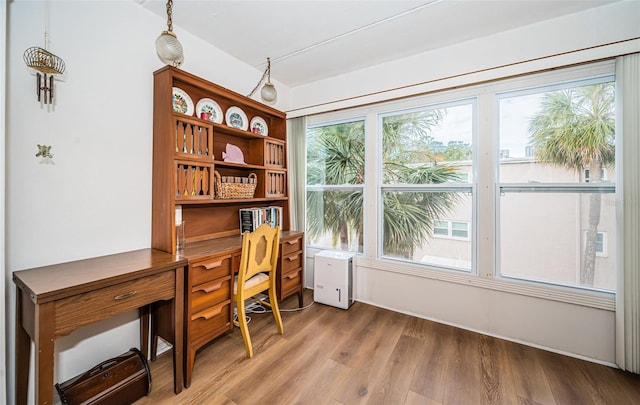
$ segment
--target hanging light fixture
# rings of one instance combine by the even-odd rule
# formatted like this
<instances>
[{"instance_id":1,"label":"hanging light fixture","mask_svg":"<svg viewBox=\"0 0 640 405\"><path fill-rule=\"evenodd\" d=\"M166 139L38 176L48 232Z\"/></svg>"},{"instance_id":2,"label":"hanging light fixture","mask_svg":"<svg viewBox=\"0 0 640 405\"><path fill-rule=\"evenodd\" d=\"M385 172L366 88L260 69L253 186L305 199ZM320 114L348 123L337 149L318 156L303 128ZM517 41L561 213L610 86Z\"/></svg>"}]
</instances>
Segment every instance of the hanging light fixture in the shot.
<instances>
[{"instance_id":1,"label":"hanging light fixture","mask_svg":"<svg viewBox=\"0 0 640 405\"><path fill-rule=\"evenodd\" d=\"M178 67L183 63L184 59L183 49L181 44L178 40L176 34L172 32L173 27L172 24L172 12L173 0L167 0L166 6L167 18L167 25L168 29L162 32L160 36L157 38L155 43L157 54L161 61L166 64Z\"/></svg>"},{"instance_id":2,"label":"hanging light fixture","mask_svg":"<svg viewBox=\"0 0 640 405\"><path fill-rule=\"evenodd\" d=\"M270 63L270 58L267 58L267 65L265 70L261 78L258 83L248 95L247 97L251 97L256 91L260 85L266 78L267 80L262 88L260 93L263 100L267 102L274 102L277 98L277 92L275 86L271 83L270 76L270 72L271 68Z\"/></svg>"}]
</instances>

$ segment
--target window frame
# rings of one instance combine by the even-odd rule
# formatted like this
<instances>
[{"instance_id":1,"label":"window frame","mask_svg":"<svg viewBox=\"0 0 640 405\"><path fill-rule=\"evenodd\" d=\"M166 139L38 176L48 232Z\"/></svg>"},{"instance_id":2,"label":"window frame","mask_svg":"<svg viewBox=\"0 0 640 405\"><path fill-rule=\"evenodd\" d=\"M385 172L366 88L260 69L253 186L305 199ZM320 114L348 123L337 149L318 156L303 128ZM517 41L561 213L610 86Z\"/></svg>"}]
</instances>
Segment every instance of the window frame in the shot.
<instances>
[{"instance_id":1,"label":"window frame","mask_svg":"<svg viewBox=\"0 0 640 405\"><path fill-rule=\"evenodd\" d=\"M471 265L469 269L432 263L426 263L392 257L384 254L384 233L383 196L385 192L453 192L466 194L471 196L471 217L470 221L472 231L478 228L474 225L477 220L477 208L478 202L476 188L477 190L478 156L477 144L478 138L478 99L474 96L447 97L451 93L443 91L442 95L446 97L444 101L435 100L429 103L417 103L407 107L398 106L398 108L384 110L376 113L377 157L377 170L376 174L378 217L377 226L379 231L377 239L377 259L401 262L427 268L434 268L468 274L477 275L477 234L469 232L471 245L470 259ZM385 117L411 113L415 112L461 106L471 105L472 147L471 170L472 178L466 182L429 184L407 184L383 183L383 123Z\"/></svg>"},{"instance_id":2,"label":"window frame","mask_svg":"<svg viewBox=\"0 0 640 405\"><path fill-rule=\"evenodd\" d=\"M341 191L352 192L350 191L360 192L363 196L363 206L366 205L366 196L364 192L367 178L365 173L364 182L360 184L352 184L330 185L326 184L318 185L309 185L307 182L307 176L305 171L305 200L309 191ZM309 123L306 128L305 137L308 136L309 129L358 122L362 121L365 128L365 135L364 146L366 152L366 133L367 117L360 115L353 115L346 118L329 120L322 120L317 122ZM310 238L305 238L306 246L313 249L324 250L330 249L331 250L343 251L351 253L360 254L361 252L346 251L338 247L333 247L329 248L325 246L311 244ZM306 230L306 217L307 213L305 211L305 232ZM363 217L363 230L366 225ZM306 160L307 150L305 150L305 162ZM362 241L363 246L362 248L364 252L364 241Z\"/></svg>"},{"instance_id":3,"label":"window frame","mask_svg":"<svg viewBox=\"0 0 640 405\"><path fill-rule=\"evenodd\" d=\"M316 114L308 116L308 124L333 122L356 117L366 117L365 131L366 165L365 171L367 180L364 190L364 227L363 253L357 255L357 263L362 272L368 269L390 272L439 281L472 286L543 299L547 299L613 311L615 292L591 290L570 286L550 284L543 282L501 278L496 276L497 266L495 247L497 243L496 214L496 200L500 196L494 164L498 136L493 117L496 111L494 94L498 93L591 77L614 76L616 63L614 58L600 61L591 61L580 65L533 72L521 75L480 82L458 87L436 89L419 95ZM377 135L379 114L391 111L406 110L422 105L442 104L471 97L478 101L474 122L477 127L476 135L479 142L474 140L474 156L478 157L473 174L474 197L472 233L475 239L474 252L474 271L466 273L430 265L416 265L412 263L388 260L381 256L381 224L379 219L381 188L378 171L381 163L377 152L381 147L381 140ZM616 165L616 178L621 179L621 165ZM623 138L616 136L616 149L619 150ZM619 187L615 192L618 199L621 192ZM309 249L309 254L313 255L315 249ZM616 250L621 249L618 243Z\"/></svg>"},{"instance_id":4,"label":"window frame","mask_svg":"<svg viewBox=\"0 0 640 405\"><path fill-rule=\"evenodd\" d=\"M605 194L617 192L615 183L606 180L594 183L584 182L584 169L580 173L580 180L575 183L543 183L529 182L513 183L501 182L500 175L501 154L500 147L500 118L499 103L503 98L542 93L551 91L603 83L615 82L615 72L611 72L580 78L580 76L571 79L560 81L540 81L527 86L511 90L507 89L494 93L495 123L493 160L495 199L495 212L494 273L495 278L503 280L512 280L518 282L543 284L573 290L601 292L612 295L616 292L594 287L560 283L556 281L544 280L502 274L500 254L501 242L500 228L501 224L500 207L500 199L502 195L513 193L576 193L583 194L596 193ZM581 232L579 242L581 246L586 241ZM616 148L618 148L620 140L616 136Z\"/></svg>"}]
</instances>

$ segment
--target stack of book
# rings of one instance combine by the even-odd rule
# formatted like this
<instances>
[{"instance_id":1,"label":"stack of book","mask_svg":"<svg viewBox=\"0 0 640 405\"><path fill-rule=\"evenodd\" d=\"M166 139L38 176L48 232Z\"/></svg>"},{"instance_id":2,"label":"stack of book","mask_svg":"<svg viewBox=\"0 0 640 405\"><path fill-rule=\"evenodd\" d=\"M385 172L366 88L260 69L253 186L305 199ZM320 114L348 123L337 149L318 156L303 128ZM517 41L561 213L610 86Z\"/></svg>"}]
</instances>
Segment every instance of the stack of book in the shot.
<instances>
[{"instance_id":1,"label":"stack of book","mask_svg":"<svg viewBox=\"0 0 640 405\"><path fill-rule=\"evenodd\" d=\"M267 207L259 207L240 209L239 211L240 227L240 233L255 231L258 227L264 223L268 224L272 227L282 227L283 208L278 206L271 206Z\"/></svg>"}]
</instances>

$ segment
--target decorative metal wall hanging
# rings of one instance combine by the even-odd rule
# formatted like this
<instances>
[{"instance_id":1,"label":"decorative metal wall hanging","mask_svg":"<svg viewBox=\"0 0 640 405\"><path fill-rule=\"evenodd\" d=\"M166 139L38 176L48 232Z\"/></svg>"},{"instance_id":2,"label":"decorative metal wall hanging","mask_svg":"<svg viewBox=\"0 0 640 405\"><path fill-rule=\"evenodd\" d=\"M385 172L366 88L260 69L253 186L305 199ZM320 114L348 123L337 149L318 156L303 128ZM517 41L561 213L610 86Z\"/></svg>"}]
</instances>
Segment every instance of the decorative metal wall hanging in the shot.
<instances>
[{"instance_id":1,"label":"decorative metal wall hanging","mask_svg":"<svg viewBox=\"0 0 640 405\"><path fill-rule=\"evenodd\" d=\"M51 146L49 145L43 145L37 144L38 150L38 154L37 152L36 157L50 158L50 159L54 157L51 153Z\"/></svg>"},{"instance_id":2,"label":"decorative metal wall hanging","mask_svg":"<svg viewBox=\"0 0 640 405\"><path fill-rule=\"evenodd\" d=\"M45 104L52 103L54 95L54 74L63 74L65 70L65 63L61 58L42 48L38 47L31 47L24 52L23 57L26 65L38 72L36 80L37 88L37 97L40 102L43 96ZM45 35L45 43L46 41L46 33Z\"/></svg>"}]
</instances>

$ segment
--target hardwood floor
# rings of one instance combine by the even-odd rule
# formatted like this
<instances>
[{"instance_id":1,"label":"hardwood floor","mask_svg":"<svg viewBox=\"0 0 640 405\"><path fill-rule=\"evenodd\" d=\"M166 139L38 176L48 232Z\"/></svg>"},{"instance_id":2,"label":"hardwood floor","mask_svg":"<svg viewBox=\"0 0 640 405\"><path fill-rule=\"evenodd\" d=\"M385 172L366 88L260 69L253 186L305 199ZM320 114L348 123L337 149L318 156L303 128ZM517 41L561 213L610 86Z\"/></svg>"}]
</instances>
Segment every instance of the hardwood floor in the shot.
<instances>
[{"instance_id":1,"label":"hardwood floor","mask_svg":"<svg viewBox=\"0 0 640 405\"><path fill-rule=\"evenodd\" d=\"M191 387L176 395L173 391L171 354L167 352L152 363L152 393L134 404L138 405L191 404L205 405L228 404L310 404L381 404L398 405L431 404L640 404L640 376L603 366L363 304L356 303L347 311L317 303L302 311L282 313L286 334L279 335L271 314L253 314L249 326L255 353L253 359L247 359L241 335L237 328L204 347L197 354ZM282 308L293 308L297 302L296 296L284 301ZM305 302L312 302L312 293L306 291Z\"/></svg>"}]
</instances>

